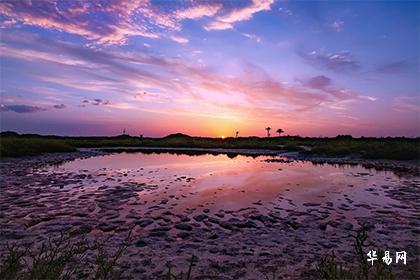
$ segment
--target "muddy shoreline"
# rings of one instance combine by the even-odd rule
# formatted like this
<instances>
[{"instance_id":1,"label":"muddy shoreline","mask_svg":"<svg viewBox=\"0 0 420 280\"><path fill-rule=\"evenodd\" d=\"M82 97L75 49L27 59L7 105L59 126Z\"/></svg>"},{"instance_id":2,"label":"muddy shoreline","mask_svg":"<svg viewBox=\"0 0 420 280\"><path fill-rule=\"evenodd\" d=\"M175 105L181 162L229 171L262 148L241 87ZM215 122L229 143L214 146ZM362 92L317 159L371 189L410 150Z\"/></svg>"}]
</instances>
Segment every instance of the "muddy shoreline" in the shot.
<instances>
[{"instance_id":1,"label":"muddy shoreline","mask_svg":"<svg viewBox=\"0 0 420 280\"><path fill-rule=\"evenodd\" d=\"M279 150L253 149L235 149L213 148L182 148L160 147L110 147L108 148L99 148L94 150L108 153L117 152L150 152L163 153L167 152L172 153L183 153L188 152L200 154L210 153L213 154L222 154L241 155L254 156L265 155L280 156L296 160L310 161L314 163L322 164L353 165L360 165L368 169L385 170L390 170L398 173L401 175L410 175L419 176L420 172L420 162L416 160L395 160L377 159L373 160L361 158L355 155L351 156L335 157L330 157L319 155L308 155L297 152L290 152Z\"/></svg>"},{"instance_id":2,"label":"muddy shoreline","mask_svg":"<svg viewBox=\"0 0 420 280\"><path fill-rule=\"evenodd\" d=\"M351 186L335 195L342 197L339 203L317 203L303 201L297 206L286 190L279 194L271 204L257 201L244 208L235 210L215 209L208 205L185 209L181 214L174 210L183 198L179 195L164 194L158 200L145 202L141 195L169 188L153 178L155 170L138 172L150 177L144 183L126 182L127 172L119 172L110 176L103 174L90 174L82 170L73 173L47 172L46 168L76 159L108 155L108 152L91 149L85 149L78 152L63 154L49 154L35 157L2 159L0 163L1 189L0 205L1 245L10 242L36 244L44 241L47 235L56 234L61 231L86 233L90 239L109 238L108 244L112 249L124 238L127 231L133 227L133 238L124 258L131 265L127 270L138 279L160 279L165 269L165 261L171 261L176 270L185 269L189 257L194 253L200 260L194 269L196 273L223 275L224 279L260 279L276 267L279 276L289 279L313 279L312 271L317 260L334 250L339 259L351 266L354 260L352 235L363 222L370 227L369 236L372 248L395 251L407 250L409 266L394 265L393 269L401 279L407 279L419 272L419 265L420 205L418 166L417 162L381 161L369 161L351 158L305 158L297 154L284 154L290 162L279 162L285 165L306 159L319 164L340 164L349 165L360 164L368 168L365 173L354 174L362 179L375 175L369 169L390 170L402 178L389 179L389 183L365 186L366 192L395 201L384 208L379 205L359 204L351 197ZM192 188L195 178L178 175L171 182L181 188ZM346 215L362 208L368 215L354 217L355 223L350 223ZM211 149L199 152L222 153L234 152ZM104 182L102 187L90 189L89 184L100 184ZM247 154L256 155L256 150ZM238 151L244 154L248 151Z\"/></svg>"},{"instance_id":3,"label":"muddy shoreline","mask_svg":"<svg viewBox=\"0 0 420 280\"><path fill-rule=\"evenodd\" d=\"M319 164L356 165L360 165L368 169L385 170L391 170L403 175L409 175L420 176L420 162L417 160L408 160L364 159L356 156L331 157L319 155L307 155L297 152L290 152L279 150L253 149L235 149L213 148L182 148L160 147L102 147L100 148L79 148L77 152L63 153L49 153L37 156L29 156L14 158L0 158L0 162L2 165L15 162L31 168L46 165L56 165L61 163L67 161L112 153L119 153L124 152L133 153L138 152L161 153L177 153L181 154L185 153L208 154L214 154L241 155L257 157L263 155L279 156L296 160L308 161Z\"/></svg>"}]
</instances>

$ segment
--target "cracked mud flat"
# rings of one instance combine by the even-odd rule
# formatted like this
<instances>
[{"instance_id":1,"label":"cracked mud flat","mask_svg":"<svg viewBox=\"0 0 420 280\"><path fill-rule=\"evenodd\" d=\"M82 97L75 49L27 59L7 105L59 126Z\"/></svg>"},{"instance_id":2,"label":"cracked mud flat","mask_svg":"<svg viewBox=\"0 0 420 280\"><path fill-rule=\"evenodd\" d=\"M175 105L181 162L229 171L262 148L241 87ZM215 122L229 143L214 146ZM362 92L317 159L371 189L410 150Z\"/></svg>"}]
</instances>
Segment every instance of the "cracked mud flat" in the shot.
<instances>
[{"instance_id":1,"label":"cracked mud flat","mask_svg":"<svg viewBox=\"0 0 420 280\"><path fill-rule=\"evenodd\" d=\"M51 155L22 159L1 159L0 229L0 245L10 242L39 244L48 236L64 231L77 235L87 234L90 239L109 238L107 246L114 248L125 238L129 229L134 226L131 242L123 258L130 264L129 270L135 279L162 279L166 261L171 261L175 271L186 270L188 258L193 254L200 258L193 270L194 274L221 275L226 279L262 279L267 272L277 269L277 275L289 279L314 279L312 271L320 258L333 251L342 262L350 266L355 263L352 236L362 223L368 223L370 250L407 251L407 265L391 263L392 269L400 279L407 279L419 273L420 200L418 174L367 169L361 166L332 165L328 164L316 165L308 161L289 160L274 156L247 157L242 155L232 158L222 155L190 155L126 153L107 154L98 152L87 151L60 155Z\"/></svg>"}]
</instances>

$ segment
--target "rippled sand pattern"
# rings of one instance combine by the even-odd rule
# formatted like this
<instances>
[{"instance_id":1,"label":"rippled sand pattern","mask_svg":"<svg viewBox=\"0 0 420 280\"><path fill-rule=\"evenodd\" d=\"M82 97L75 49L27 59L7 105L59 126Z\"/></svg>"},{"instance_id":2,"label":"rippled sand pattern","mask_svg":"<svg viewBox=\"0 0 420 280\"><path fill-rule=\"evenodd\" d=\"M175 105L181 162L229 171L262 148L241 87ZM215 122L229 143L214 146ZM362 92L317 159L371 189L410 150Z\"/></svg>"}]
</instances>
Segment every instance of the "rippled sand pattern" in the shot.
<instances>
[{"instance_id":1,"label":"rippled sand pattern","mask_svg":"<svg viewBox=\"0 0 420 280\"><path fill-rule=\"evenodd\" d=\"M171 260L180 267L193 252L200 260L196 270L258 280L269 267L280 266L280 275L298 277L302 271L310 269L319 257L334 250L342 260L353 260L352 234L363 223L369 224L372 246L384 250L407 250L409 262L418 262L419 210L418 177L398 177L392 172L369 170L359 166L316 165L308 161L291 161L283 158L267 156L251 157L247 156L205 155L194 156L169 154L116 153L69 161L60 165L31 168L16 161L3 165L2 195L0 199L1 241L39 242L49 234L63 230L80 234L85 233L91 238L111 237L109 246L113 246L113 240L118 241L134 226L132 243L125 257L132 265L132 273L145 279L157 277L163 272L162 260Z\"/></svg>"}]
</instances>

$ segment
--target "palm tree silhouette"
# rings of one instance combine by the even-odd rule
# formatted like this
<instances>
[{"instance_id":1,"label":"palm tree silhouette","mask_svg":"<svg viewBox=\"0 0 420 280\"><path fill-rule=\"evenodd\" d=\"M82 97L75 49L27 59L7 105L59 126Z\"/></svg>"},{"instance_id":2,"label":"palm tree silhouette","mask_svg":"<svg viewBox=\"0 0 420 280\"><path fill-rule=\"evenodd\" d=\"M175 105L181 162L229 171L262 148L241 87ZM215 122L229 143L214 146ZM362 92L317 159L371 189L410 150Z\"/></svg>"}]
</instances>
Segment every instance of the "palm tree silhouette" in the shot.
<instances>
[{"instance_id":1,"label":"palm tree silhouette","mask_svg":"<svg viewBox=\"0 0 420 280\"><path fill-rule=\"evenodd\" d=\"M239 132L240 131L236 131L236 138L238 138Z\"/></svg>"},{"instance_id":2,"label":"palm tree silhouette","mask_svg":"<svg viewBox=\"0 0 420 280\"><path fill-rule=\"evenodd\" d=\"M265 130L267 130L267 137L270 137L270 132L268 132L272 129L270 127L266 127Z\"/></svg>"},{"instance_id":3,"label":"palm tree silhouette","mask_svg":"<svg viewBox=\"0 0 420 280\"><path fill-rule=\"evenodd\" d=\"M281 136L281 133L284 133L284 130L280 128L279 129L278 128L276 132L280 135L278 136Z\"/></svg>"}]
</instances>

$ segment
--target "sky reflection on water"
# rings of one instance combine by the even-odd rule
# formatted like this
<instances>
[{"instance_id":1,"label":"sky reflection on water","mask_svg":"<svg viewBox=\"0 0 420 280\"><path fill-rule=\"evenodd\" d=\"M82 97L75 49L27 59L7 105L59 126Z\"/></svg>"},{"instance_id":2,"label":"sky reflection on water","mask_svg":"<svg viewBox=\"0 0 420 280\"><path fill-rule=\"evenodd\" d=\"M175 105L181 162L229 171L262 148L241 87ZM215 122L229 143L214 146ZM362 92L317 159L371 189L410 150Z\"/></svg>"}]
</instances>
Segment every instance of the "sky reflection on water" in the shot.
<instances>
[{"instance_id":1,"label":"sky reflection on water","mask_svg":"<svg viewBox=\"0 0 420 280\"><path fill-rule=\"evenodd\" d=\"M316 203L323 204L330 202L337 206L344 204L350 207L349 216L363 215L364 207L351 207L355 204L376 205L398 204L399 203L385 196L382 186L393 187L400 183L400 179L391 172L368 170L360 166L316 165L308 161L278 162L265 162L273 156L250 157L241 155L231 158L226 155L201 155L195 156L164 153L155 154L133 153L116 153L108 155L75 160L53 168L54 172L92 174L92 178L77 185L95 189L99 187L121 185L129 183L143 183L147 186L157 186L138 193L145 208L169 197L167 208L176 213L181 213L187 209L237 210L248 207L254 207L262 211L274 208L302 210L305 203Z\"/></svg>"}]
</instances>

